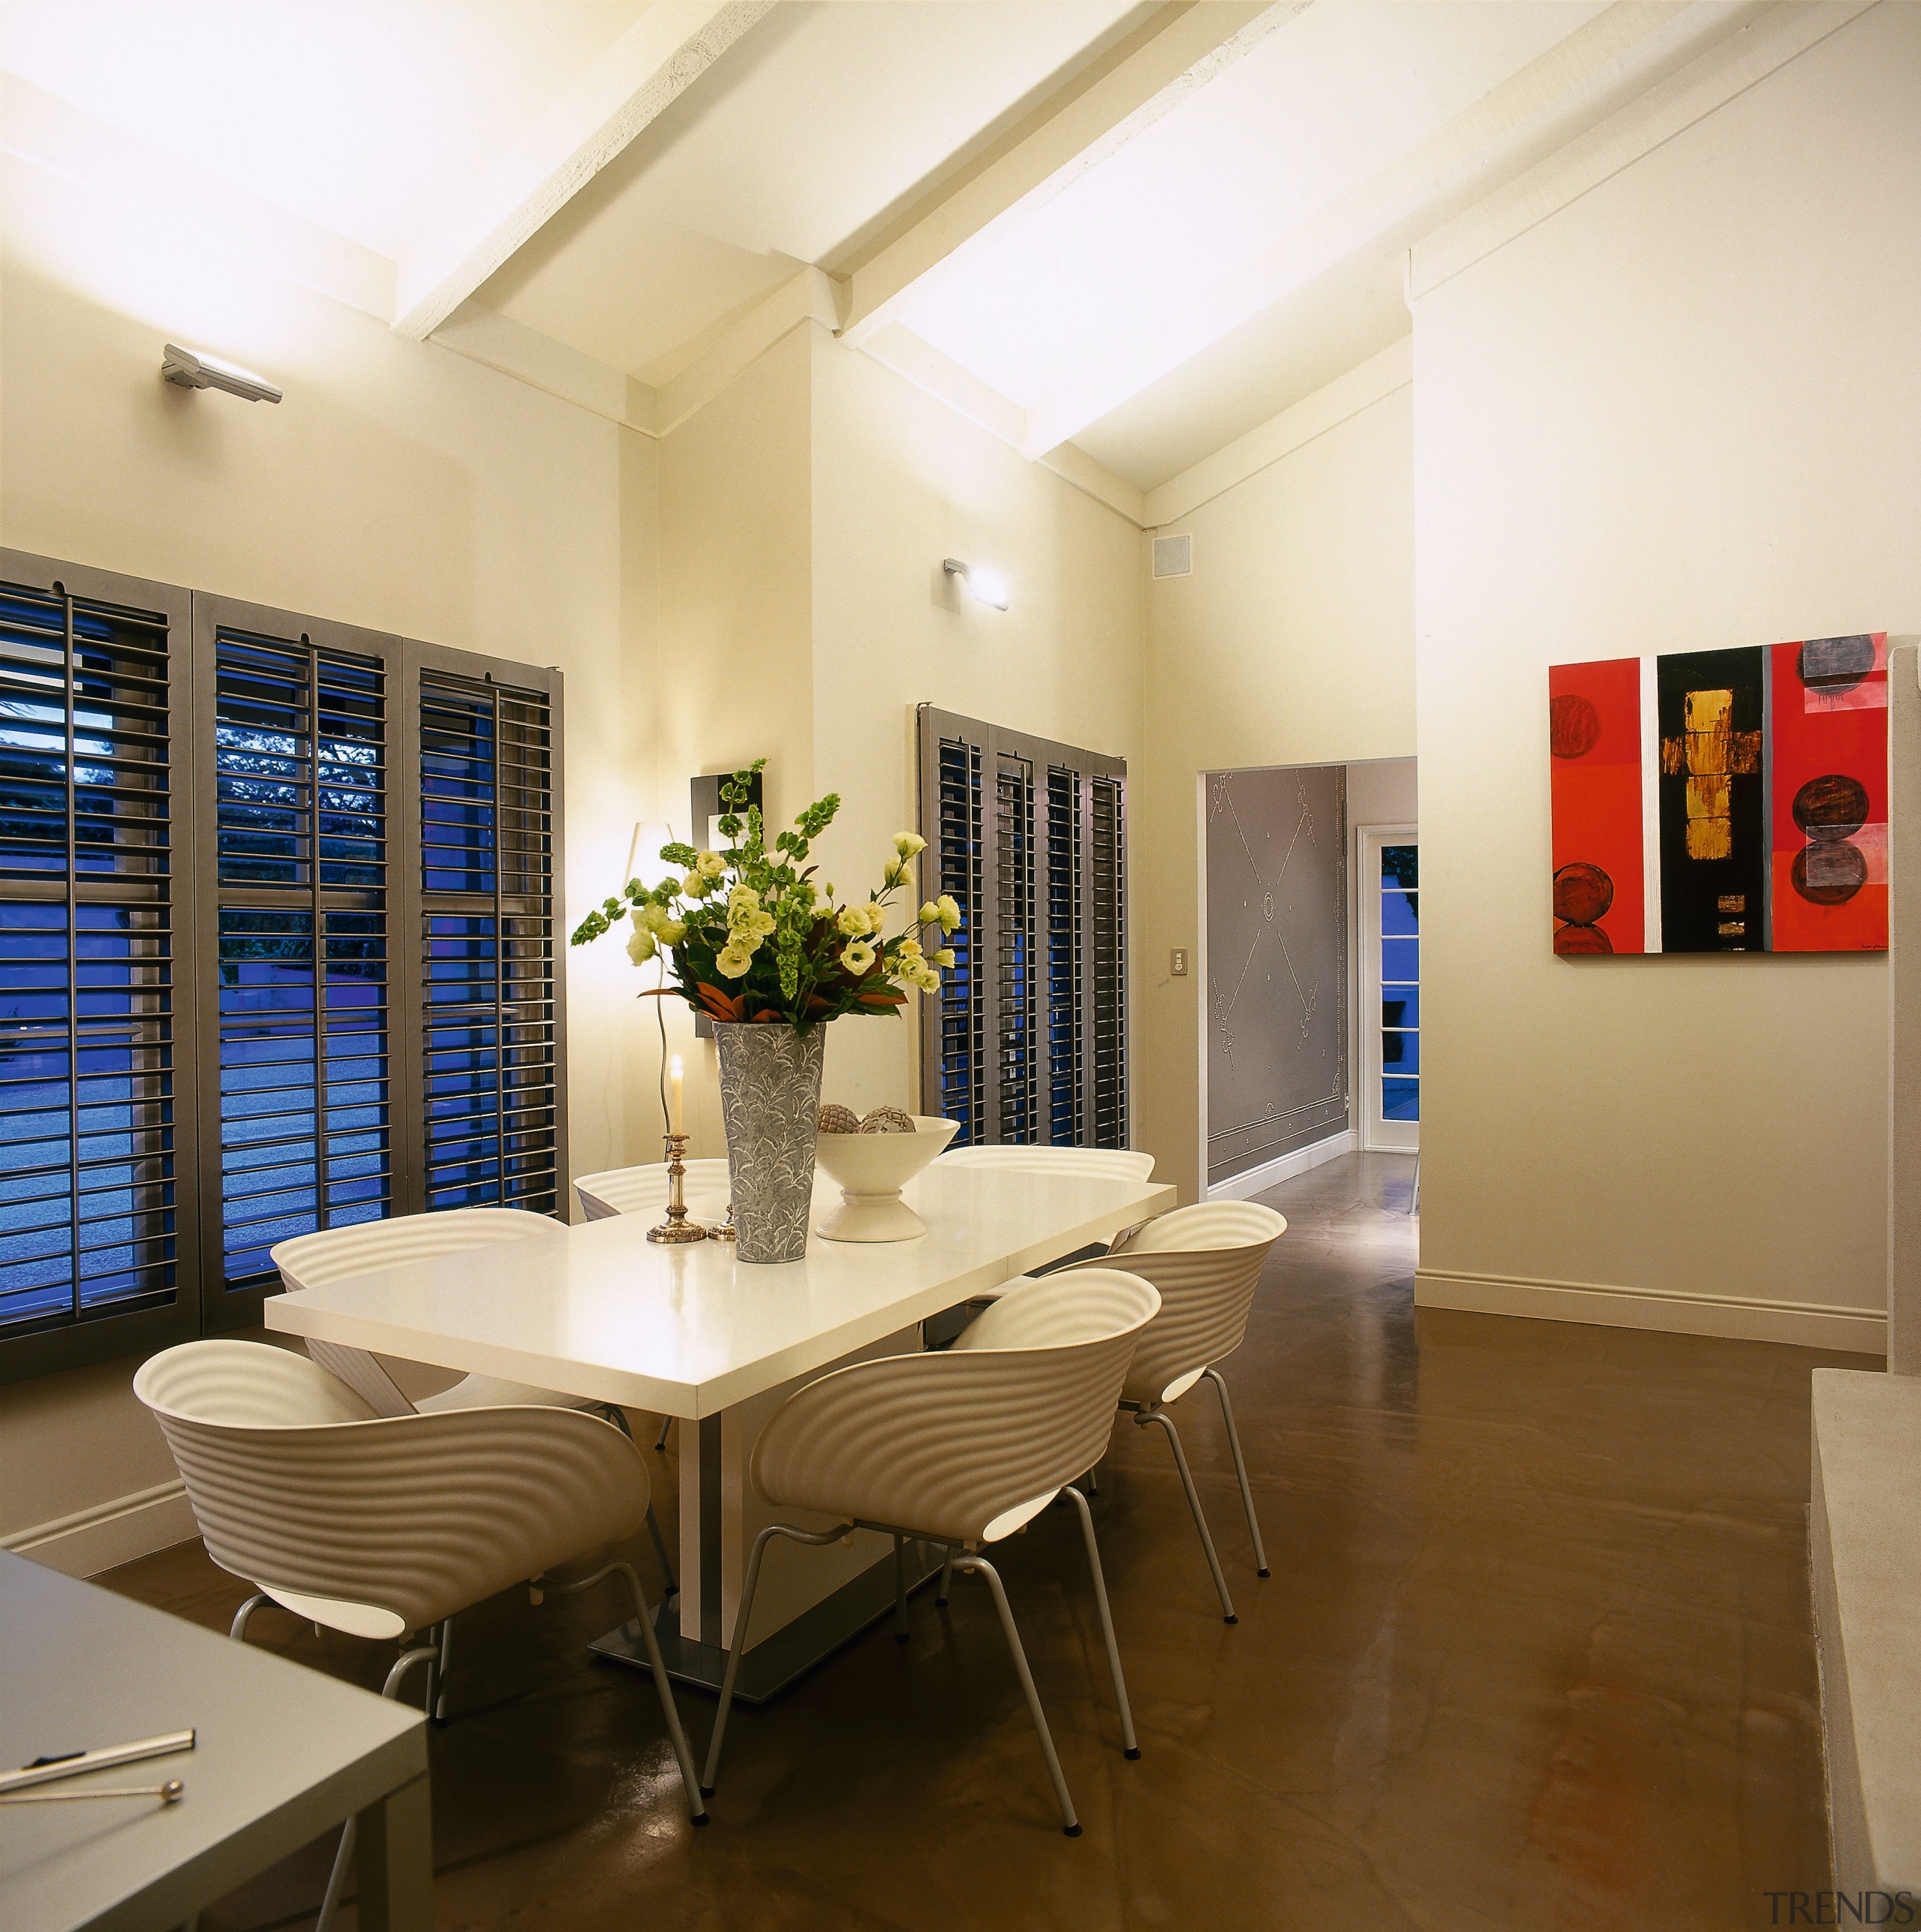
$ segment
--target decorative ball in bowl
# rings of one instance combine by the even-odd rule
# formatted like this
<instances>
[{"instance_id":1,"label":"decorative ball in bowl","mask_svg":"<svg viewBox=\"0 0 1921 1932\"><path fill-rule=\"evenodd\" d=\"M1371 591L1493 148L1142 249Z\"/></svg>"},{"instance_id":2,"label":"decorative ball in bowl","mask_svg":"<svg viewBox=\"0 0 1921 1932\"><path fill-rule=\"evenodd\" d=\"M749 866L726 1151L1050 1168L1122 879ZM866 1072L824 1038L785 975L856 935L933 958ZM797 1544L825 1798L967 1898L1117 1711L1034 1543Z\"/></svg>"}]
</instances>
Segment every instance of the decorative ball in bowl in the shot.
<instances>
[{"instance_id":1,"label":"decorative ball in bowl","mask_svg":"<svg viewBox=\"0 0 1921 1932\"><path fill-rule=\"evenodd\" d=\"M843 1190L843 1202L819 1224L816 1231L825 1238L855 1242L887 1242L913 1238L927 1232L924 1221L900 1198L900 1188L923 1170L947 1145L957 1130L958 1122L941 1117L912 1116L914 1132L819 1132L816 1142L818 1165Z\"/></svg>"}]
</instances>

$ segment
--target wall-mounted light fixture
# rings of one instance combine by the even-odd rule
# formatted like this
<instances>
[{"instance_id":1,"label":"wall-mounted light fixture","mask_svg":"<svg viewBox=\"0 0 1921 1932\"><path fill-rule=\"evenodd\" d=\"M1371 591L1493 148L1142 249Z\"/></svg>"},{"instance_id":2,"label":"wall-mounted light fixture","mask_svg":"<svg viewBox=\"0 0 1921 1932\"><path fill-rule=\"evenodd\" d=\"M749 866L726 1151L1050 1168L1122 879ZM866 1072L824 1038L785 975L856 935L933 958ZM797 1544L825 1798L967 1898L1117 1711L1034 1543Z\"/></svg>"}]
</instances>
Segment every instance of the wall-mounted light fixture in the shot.
<instances>
[{"instance_id":1,"label":"wall-mounted light fixture","mask_svg":"<svg viewBox=\"0 0 1921 1932\"><path fill-rule=\"evenodd\" d=\"M161 372L165 381L188 389L215 388L251 402L262 401L278 405L282 399L283 390L258 375L218 358L169 343L165 345Z\"/></svg>"},{"instance_id":2,"label":"wall-mounted light fixture","mask_svg":"<svg viewBox=\"0 0 1921 1932\"><path fill-rule=\"evenodd\" d=\"M1004 611L1008 609L1008 594L1004 583L998 574L988 570L971 567L967 562L951 557L943 559L943 570L947 574L960 577L977 600L995 609Z\"/></svg>"}]
</instances>

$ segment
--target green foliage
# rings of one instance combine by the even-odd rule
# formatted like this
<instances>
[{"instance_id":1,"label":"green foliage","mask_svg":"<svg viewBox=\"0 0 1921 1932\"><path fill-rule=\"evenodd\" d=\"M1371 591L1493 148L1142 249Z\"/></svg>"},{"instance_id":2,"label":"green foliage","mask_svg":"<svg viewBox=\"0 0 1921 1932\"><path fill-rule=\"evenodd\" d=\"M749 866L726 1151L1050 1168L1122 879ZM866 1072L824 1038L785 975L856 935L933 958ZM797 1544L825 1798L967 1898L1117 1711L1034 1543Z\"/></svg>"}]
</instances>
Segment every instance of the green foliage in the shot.
<instances>
[{"instance_id":1,"label":"green foliage","mask_svg":"<svg viewBox=\"0 0 1921 1932\"><path fill-rule=\"evenodd\" d=\"M750 778L764 767L764 759L722 782L720 829L729 844L717 855L678 842L663 847L660 856L685 874L649 890L633 880L575 928L570 943L584 945L625 924L630 955L638 965L665 953L668 989L718 1019L782 1022L801 1031L848 1013L891 1014L906 1003L905 986L936 991L940 974L921 936L931 925L943 936L959 922L950 900L940 920L908 918L907 931L884 940L879 936L894 894L906 883L909 862L924 841L903 832L884 868L882 886L852 911L816 886L808 859L813 841L833 822L842 801L833 793L812 803L768 846L761 808L747 802Z\"/></svg>"}]
</instances>

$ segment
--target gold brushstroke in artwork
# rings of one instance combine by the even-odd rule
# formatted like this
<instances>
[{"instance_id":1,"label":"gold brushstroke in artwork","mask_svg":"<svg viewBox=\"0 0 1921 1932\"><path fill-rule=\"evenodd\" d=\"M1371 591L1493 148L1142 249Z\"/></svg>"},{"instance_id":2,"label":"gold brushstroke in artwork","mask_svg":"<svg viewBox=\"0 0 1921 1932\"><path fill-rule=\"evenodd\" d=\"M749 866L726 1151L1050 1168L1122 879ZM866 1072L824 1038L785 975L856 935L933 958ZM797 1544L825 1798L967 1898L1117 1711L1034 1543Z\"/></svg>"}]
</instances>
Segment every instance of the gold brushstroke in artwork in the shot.
<instances>
[{"instance_id":1,"label":"gold brushstroke in artwork","mask_svg":"<svg viewBox=\"0 0 1921 1932\"><path fill-rule=\"evenodd\" d=\"M1703 861L1725 860L1733 856L1731 777L1757 772L1760 766L1760 733L1736 733L1731 726L1734 694L1730 688L1688 691L1685 696L1682 735L1662 739L1662 769L1670 776L1687 773L1685 849L1689 858ZM1745 911L1745 905L1736 895L1735 904L1721 901L1722 913ZM1722 928L1723 933L1740 931L1739 925Z\"/></svg>"},{"instance_id":2,"label":"gold brushstroke in artwork","mask_svg":"<svg viewBox=\"0 0 1921 1932\"><path fill-rule=\"evenodd\" d=\"M1730 689L1688 692L1685 695L1684 718L1687 770L1692 775L1723 774L1730 771L1732 756L1732 715L1733 694Z\"/></svg>"},{"instance_id":3,"label":"gold brushstroke in artwork","mask_svg":"<svg viewBox=\"0 0 1921 1932\"><path fill-rule=\"evenodd\" d=\"M1718 933L1722 936L1740 936L1745 934L1745 920L1723 920L1718 925Z\"/></svg>"},{"instance_id":4,"label":"gold brushstroke in artwork","mask_svg":"<svg viewBox=\"0 0 1921 1932\"><path fill-rule=\"evenodd\" d=\"M1717 907L1719 913L1724 915L1745 913L1745 895L1742 893L1722 894L1718 898Z\"/></svg>"}]
</instances>

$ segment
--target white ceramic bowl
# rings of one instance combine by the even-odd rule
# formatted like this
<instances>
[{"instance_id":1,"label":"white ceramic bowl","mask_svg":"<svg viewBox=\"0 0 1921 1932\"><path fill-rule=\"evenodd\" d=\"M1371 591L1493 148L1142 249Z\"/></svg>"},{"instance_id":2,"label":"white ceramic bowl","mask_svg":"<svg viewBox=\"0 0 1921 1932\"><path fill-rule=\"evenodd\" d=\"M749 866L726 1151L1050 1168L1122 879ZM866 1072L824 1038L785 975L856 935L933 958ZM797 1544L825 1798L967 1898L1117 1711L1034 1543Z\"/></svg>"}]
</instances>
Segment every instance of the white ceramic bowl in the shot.
<instances>
[{"instance_id":1,"label":"white ceramic bowl","mask_svg":"<svg viewBox=\"0 0 1921 1932\"><path fill-rule=\"evenodd\" d=\"M817 1137L817 1164L843 1190L843 1202L816 1230L825 1238L848 1241L883 1242L912 1238L927 1232L924 1223L900 1198L900 1189L943 1151L957 1130L958 1122L941 1117L914 1116L915 1133L820 1133Z\"/></svg>"}]
</instances>

